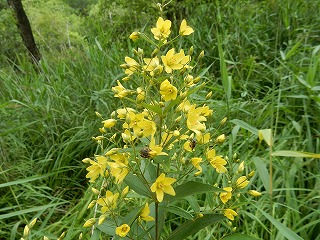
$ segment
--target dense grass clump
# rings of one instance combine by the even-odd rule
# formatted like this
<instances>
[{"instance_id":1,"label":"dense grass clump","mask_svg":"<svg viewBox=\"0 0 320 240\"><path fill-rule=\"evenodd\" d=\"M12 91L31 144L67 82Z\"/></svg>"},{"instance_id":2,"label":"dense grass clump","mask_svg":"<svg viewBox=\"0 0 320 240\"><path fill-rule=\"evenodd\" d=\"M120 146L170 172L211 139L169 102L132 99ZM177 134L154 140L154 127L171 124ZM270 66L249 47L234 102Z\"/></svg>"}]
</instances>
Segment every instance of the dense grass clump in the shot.
<instances>
[{"instance_id":1,"label":"dense grass clump","mask_svg":"<svg viewBox=\"0 0 320 240\"><path fill-rule=\"evenodd\" d=\"M228 121L223 130L229 137L229 143L219 147L231 157L235 153L256 171L254 187L264 194L250 206L243 208L239 205L242 217L235 221L236 232L249 234L261 239L320 239L319 156L304 154L296 152L320 153L320 29L320 3L316 1L202 1L195 5L187 0L185 5L178 4L167 13L173 22L185 12L189 25L198 30L184 43L184 47L194 45L194 52L206 51L200 65L203 70L210 67L204 76L213 95L207 102L214 110L214 120L219 121L221 114L227 113ZM0 76L0 239L19 239L22 235L24 225L36 216L40 219L35 228L35 240L45 235L54 240L66 230L68 239L77 239L83 228L86 208L92 197L87 180L85 166L80 160L97 152L96 145L90 138L99 134L100 121L95 114L95 110L107 117L118 105L110 88L125 75L119 66L129 50L136 46L126 38L130 33L142 26L131 23L136 29L123 28L128 6L122 3L120 14L115 16L112 27L104 26L102 31L101 23L89 17L104 11L93 10L82 18L86 27L78 36L86 36L73 47L57 49L43 49L41 62L36 68L21 54L14 57L14 64L10 58L6 58L6 64L1 65ZM259 140L258 130L272 129L272 145ZM192 239L208 239L217 229L208 227ZM150 25L149 20L157 18L147 12L141 13L146 26ZM109 11L117 13L117 6L111 5ZM210 196L198 196L208 202ZM149 12L154 13L157 8L153 6ZM292 152L280 152L288 149ZM203 178L212 178L205 174Z\"/></svg>"}]
</instances>

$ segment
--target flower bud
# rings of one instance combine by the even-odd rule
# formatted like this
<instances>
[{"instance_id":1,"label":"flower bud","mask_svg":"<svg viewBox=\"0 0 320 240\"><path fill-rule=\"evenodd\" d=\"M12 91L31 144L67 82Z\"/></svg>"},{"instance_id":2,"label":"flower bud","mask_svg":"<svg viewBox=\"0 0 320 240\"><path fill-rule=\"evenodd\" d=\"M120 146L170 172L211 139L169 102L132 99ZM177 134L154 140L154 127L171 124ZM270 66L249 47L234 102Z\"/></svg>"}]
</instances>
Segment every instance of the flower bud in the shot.
<instances>
[{"instance_id":1,"label":"flower bud","mask_svg":"<svg viewBox=\"0 0 320 240\"><path fill-rule=\"evenodd\" d=\"M183 116L179 116L179 117L175 119L175 123L179 123L181 121L182 117Z\"/></svg>"},{"instance_id":2,"label":"flower bud","mask_svg":"<svg viewBox=\"0 0 320 240\"><path fill-rule=\"evenodd\" d=\"M193 81L194 84L198 83L201 79L200 77L196 77Z\"/></svg>"},{"instance_id":3,"label":"flower bud","mask_svg":"<svg viewBox=\"0 0 320 240\"><path fill-rule=\"evenodd\" d=\"M206 96L206 100L210 99L213 93L212 92L211 90Z\"/></svg>"},{"instance_id":4,"label":"flower bud","mask_svg":"<svg viewBox=\"0 0 320 240\"><path fill-rule=\"evenodd\" d=\"M216 139L215 142L220 144L224 142L226 139L225 134L223 134L219 135Z\"/></svg>"},{"instance_id":5,"label":"flower bud","mask_svg":"<svg viewBox=\"0 0 320 240\"><path fill-rule=\"evenodd\" d=\"M220 125L224 125L226 123L227 119L227 117L226 117L222 119L220 123Z\"/></svg>"},{"instance_id":6,"label":"flower bud","mask_svg":"<svg viewBox=\"0 0 320 240\"><path fill-rule=\"evenodd\" d=\"M105 128L99 128L100 133L105 134L106 132Z\"/></svg>"},{"instance_id":7,"label":"flower bud","mask_svg":"<svg viewBox=\"0 0 320 240\"><path fill-rule=\"evenodd\" d=\"M131 79L129 78L131 77L127 76L121 79L124 81L129 81Z\"/></svg>"},{"instance_id":8,"label":"flower bud","mask_svg":"<svg viewBox=\"0 0 320 240\"><path fill-rule=\"evenodd\" d=\"M61 240L65 237L66 233L67 232L62 232L62 233L58 239L59 240Z\"/></svg>"},{"instance_id":9,"label":"flower bud","mask_svg":"<svg viewBox=\"0 0 320 240\"><path fill-rule=\"evenodd\" d=\"M173 136L176 137L177 137L181 134L180 133L178 130L174 130L173 132Z\"/></svg>"},{"instance_id":10,"label":"flower bud","mask_svg":"<svg viewBox=\"0 0 320 240\"><path fill-rule=\"evenodd\" d=\"M248 192L251 196L256 197L258 197L262 195L261 193L255 190L249 190Z\"/></svg>"},{"instance_id":11,"label":"flower bud","mask_svg":"<svg viewBox=\"0 0 320 240\"><path fill-rule=\"evenodd\" d=\"M96 222L96 219L94 218L90 218L90 219L86 221L83 225L83 227L89 227L93 226ZM61 236L60 237L61 239Z\"/></svg>"},{"instance_id":12,"label":"flower bud","mask_svg":"<svg viewBox=\"0 0 320 240\"><path fill-rule=\"evenodd\" d=\"M91 158L90 160L90 158L86 158L81 161L84 163L90 163Z\"/></svg>"},{"instance_id":13,"label":"flower bud","mask_svg":"<svg viewBox=\"0 0 320 240\"><path fill-rule=\"evenodd\" d=\"M252 171L248 174L248 178L252 178L254 176L255 172L256 171Z\"/></svg>"},{"instance_id":14,"label":"flower bud","mask_svg":"<svg viewBox=\"0 0 320 240\"><path fill-rule=\"evenodd\" d=\"M198 57L198 59L200 59L204 57L204 51L205 50L201 51Z\"/></svg>"},{"instance_id":15,"label":"flower bud","mask_svg":"<svg viewBox=\"0 0 320 240\"><path fill-rule=\"evenodd\" d=\"M98 225L102 224L106 218L108 216L106 214L102 214L102 216L101 214L98 220Z\"/></svg>"},{"instance_id":16,"label":"flower bud","mask_svg":"<svg viewBox=\"0 0 320 240\"><path fill-rule=\"evenodd\" d=\"M130 189L129 190L129 186L126 186L122 191L121 196L124 197L127 195Z\"/></svg>"},{"instance_id":17,"label":"flower bud","mask_svg":"<svg viewBox=\"0 0 320 240\"><path fill-rule=\"evenodd\" d=\"M87 208L88 209L92 208L94 205L95 207L96 201L97 200L94 200L90 202Z\"/></svg>"},{"instance_id":18,"label":"flower bud","mask_svg":"<svg viewBox=\"0 0 320 240\"><path fill-rule=\"evenodd\" d=\"M79 236L79 238L77 239L82 240L83 238L83 233L80 233ZM48 240L49 240L49 239L48 238Z\"/></svg>"},{"instance_id":19,"label":"flower bud","mask_svg":"<svg viewBox=\"0 0 320 240\"><path fill-rule=\"evenodd\" d=\"M160 50L156 49L151 53L151 57L154 58L157 54L159 51Z\"/></svg>"},{"instance_id":20,"label":"flower bud","mask_svg":"<svg viewBox=\"0 0 320 240\"><path fill-rule=\"evenodd\" d=\"M31 230L35 224L37 220L37 218L36 218L32 220L28 225Z\"/></svg>"},{"instance_id":21,"label":"flower bud","mask_svg":"<svg viewBox=\"0 0 320 240\"><path fill-rule=\"evenodd\" d=\"M239 166L238 168L238 172L241 173L244 171L244 161L242 161Z\"/></svg>"},{"instance_id":22,"label":"flower bud","mask_svg":"<svg viewBox=\"0 0 320 240\"><path fill-rule=\"evenodd\" d=\"M49 240L49 238L45 236L43 236L43 240Z\"/></svg>"},{"instance_id":23,"label":"flower bud","mask_svg":"<svg viewBox=\"0 0 320 240\"><path fill-rule=\"evenodd\" d=\"M95 188L93 187L92 186L91 190L94 194L99 195L100 192L98 192L100 191Z\"/></svg>"},{"instance_id":24,"label":"flower bud","mask_svg":"<svg viewBox=\"0 0 320 240\"><path fill-rule=\"evenodd\" d=\"M26 225L24 229L23 236L24 237L28 237L30 232L30 229L28 225Z\"/></svg>"},{"instance_id":25,"label":"flower bud","mask_svg":"<svg viewBox=\"0 0 320 240\"><path fill-rule=\"evenodd\" d=\"M142 33L136 32L135 32L131 33L132 34L128 37L132 40L135 41L138 39L139 39L139 38L141 34Z\"/></svg>"},{"instance_id":26,"label":"flower bud","mask_svg":"<svg viewBox=\"0 0 320 240\"><path fill-rule=\"evenodd\" d=\"M192 55L194 50L194 47L192 45L189 50L188 55Z\"/></svg>"},{"instance_id":27,"label":"flower bud","mask_svg":"<svg viewBox=\"0 0 320 240\"><path fill-rule=\"evenodd\" d=\"M101 114L100 113L96 111L95 113L97 117L102 118Z\"/></svg>"}]
</instances>

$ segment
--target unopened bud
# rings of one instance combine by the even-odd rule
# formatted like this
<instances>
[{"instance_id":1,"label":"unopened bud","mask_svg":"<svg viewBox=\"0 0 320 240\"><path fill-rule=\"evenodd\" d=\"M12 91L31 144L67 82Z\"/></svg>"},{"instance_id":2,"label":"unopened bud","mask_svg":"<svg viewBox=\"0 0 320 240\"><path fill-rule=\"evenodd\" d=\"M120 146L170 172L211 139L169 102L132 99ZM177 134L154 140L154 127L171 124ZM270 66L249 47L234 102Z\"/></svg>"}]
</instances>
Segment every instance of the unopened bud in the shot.
<instances>
[{"instance_id":1,"label":"unopened bud","mask_svg":"<svg viewBox=\"0 0 320 240\"><path fill-rule=\"evenodd\" d=\"M160 50L156 49L151 53L151 57L154 58L157 54L159 51Z\"/></svg>"},{"instance_id":2,"label":"unopened bud","mask_svg":"<svg viewBox=\"0 0 320 240\"><path fill-rule=\"evenodd\" d=\"M107 216L108 215L103 214L99 217L98 221L98 225L102 224L105 220Z\"/></svg>"},{"instance_id":3,"label":"unopened bud","mask_svg":"<svg viewBox=\"0 0 320 240\"><path fill-rule=\"evenodd\" d=\"M129 186L126 186L122 191L121 196L124 197L127 195L130 189L129 190Z\"/></svg>"},{"instance_id":4,"label":"unopened bud","mask_svg":"<svg viewBox=\"0 0 320 240\"><path fill-rule=\"evenodd\" d=\"M256 171L252 171L248 174L248 178L252 178L254 176L255 172Z\"/></svg>"},{"instance_id":5,"label":"unopened bud","mask_svg":"<svg viewBox=\"0 0 320 240\"><path fill-rule=\"evenodd\" d=\"M124 81L129 81L130 79L130 77L128 76L121 79Z\"/></svg>"},{"instance_id":6,"label":"unopened bud","mask_svg":"<svg viewBox=\"0 0 320 240\"><path fill-rule=\"evenodd\" d=\"M231 227L232 226L232 222L230 220L229 222L228 220L227 225Z\"/></svg>"},{"instance_id":7,"label":"unopened bud","mask_svg":"<svg viewBox=\"0 0 320 240\"><path fill-rule=\"evenodd\" d=\"M61 240L65 237L66 233L67 232L62 232L62 233L58 239L59 240Z\"/></svg>"},{"instance_id":8,"label":"unopened bud","mask_svg":"<svg viewBox=\"0 0 320 240\"><path fill-rule=\"evenodd\" d=\"M96 222L96 219L94 218L92 218L88 220L83 224L83 227L89 227L93 226ZM61 239L61 236L60 237Z\"/></svg>"},{"instance_id":9,"label":"unopened bud","mask_svg":"<svg viewBox=\"0 0 320 240\"><path fill-rule=\"evenodd\" d=\"M94 200L90 202L87 208L88 209L92 208L94 205L95 207L96 201L97 200Z\"/></svg>"},{"instance_id":10,"label":"unopened bud","mask_svg":"<svg viewBox=\"0 0 320 240\"><path fill-rule=\"evenodd\" d=\"M212 92L211 90L206 96L206 100L210 99L213 93Z\"/></svg>"},{"instance_id":11,"label":"unopened bud","mask_svg":"<svg viewBox=\"0 0 320 240\"><path fill-rule=\"evenodd\" d=\"M238 168L238 172L241 173L244 171L244 161L242 161L239 166Z\"/></svg>"},{"instance_id":12,"label":"unopened bud","mask_svg":"<svg viewBox=\"0 0 320 240\"><path fill-rule=\"evenodd\" d=\"M99 128L100 133L105 134L103 133L107 133L106 132L105 128Z\"/></svg>"},{"instance_id":13,"label":"unopened bud","mask_svg":"<svg viewBox=\"0 0 320 240\"><path fill-rule=\"evenodd\" d=\"M225 134L222 134L218 136L215 141L217 142L215 143L220 143L220 144L224 142L226 139Z\"/></svg>"},{"instance_id":14,"label":"unopened bud","mask_svg":"<svg viewBox=\"0 0 320 240\"><path fill-rule=\"evenodd\" d=\"M179 116L179 117L175 119L175 123L179 123L181 121L182 117L183 116Z\"/></svg>"},{"instance_id":15,"label":"unopened bud","mask_svg":"<svg viewBox=\"0 0 320 240\"><path fill-rule=\"evenodd\" d=\"M31 230L35 224L37 220L37 218L36 218L32 220L28 225Z\"/></svg>"},{"instance_id":16,"label":"unopened bud","mask_svg":"<svg viewBox=\"0 0 320 240\"><path fill-rule=\"evenodd\" d=\"M162 102L159 102L159 107L164 108L162 107L166 107L165 106L164 102L160 101Z\"/></svg>"},{"instance_id":17,"label":"unopened bud","mask_svg":"<svg viewBox=\"0 0 320 240\"><path fill-rule=\"evenodd\" d=\"M255 190L249 190L248 192L251 196L256 197L258 197L262 195L261 193Z\"/></svg>"},{"instance_id":18,"label":"unopened bud","mask_svg":"<svg viewBox=\"0 0 320 240\"><path fill-rule=\"evenodd\" d=\"M220 123L220 125L224 125L226 123L227 119L227 117L226 117L222 119Z\"/></svg>"},{"instance_id":19,"label":"unopened bud","mask_svg":"<svg viewBox=\"0 0 320 240\"><path fill-rule=\"evenodd\" d=\"M83 238L83 233L80 233L79 236L79 238L77 239L82 240Z\"/></svg>"},{"instance_id":20,"label":"unopened bud","mask_svg":"<svg viewBox=\"0 0 320 240\"><path fill-rule=\"evenodd\" d=\"M192 55L194 50L194 47L192 45L189 50L188 55Z\"/></svg>"},{"instance_id":21,"label":"unopened bud","mask_svg":"<svg viewBox=\"0 0 320 240\"><path fill-rule=\"evenodd\" d=\"M90 160L90 158L86 158L81 161L85 163L90 163L91 158Z\"/></svg>"},{"instance_id":22,"label":"unopened bud","mask_svg":"<svg viewBox=\"0 0 320 240\"><path fill-rule=\"evenodd\" d=\"M30 229L28 225L26 225L24 229L23 237L28 237L30 232Z\"/></svg>"},{"instance_id":23,"label":"unopened bud","mask_svg":"<svg viewBox=\"0 0 320 240\"><path fill-rule=\"evenodd\" d=\"M174 130L173 132L173 136L176 137L177 137L181 134L180 133L178 130Z\"/></svg>"},{"instance_id":24,"label":"unopened bud","mask_svg":"<svg viewBox=\"0 0 320 240\"><path fill-rule=\"evenodd\" d=\"M91 189L94 194L99 195L100 192L98 192L100 191L95 188L93 186Z\"/></svg>"},{"instance_id":25,"label":"unopened bud","mask_svg":"<svg viewBox=\"0 0 320 240\"><path fill-rule=\"evenodd\" d=\"M132 40L135 41L140 37L140 33L138 32L135 32L131 33L132 34L128 37Z\"/></svg>"},{"instance_id":26,"label":"unopened bud","mask_svg":"<svg viewBox=\"0 0 320 240\"><path fill-rule=\"evenodd\" d=\"M45 236L43 236L43 240L49 240L49 238Z\"/></svg>"},{"instance_id":27,"label":"unopened bud","mask_svg":"<svg viewBox=\"0 0 320 240\"><path fill-rule=\"evenodd\" d=\"M97 117L102 118L101 114L100 113L96 111L95 113Z\"/></svg>"},{"instance_id":28,"label":"unopened bud","mask_svg":"<svg viewBox=\"0 0 320 240\"><path fill-rule=\"evenodd\" d=\"M200 77L196 77L193 81L194 84L195 82L195 84L199 82L201 79Z\"/></svg>"},{"instance_id":29,"label":"unopened bud","mask_svg":"<svg viewBox=\"0 0 320 240\"><path fill-rule=\"evenodd\" d=\"M198 57L198 59L200 59L204 57L204 51L205 50L201 51Z\"/></svg>"}]
</instances>

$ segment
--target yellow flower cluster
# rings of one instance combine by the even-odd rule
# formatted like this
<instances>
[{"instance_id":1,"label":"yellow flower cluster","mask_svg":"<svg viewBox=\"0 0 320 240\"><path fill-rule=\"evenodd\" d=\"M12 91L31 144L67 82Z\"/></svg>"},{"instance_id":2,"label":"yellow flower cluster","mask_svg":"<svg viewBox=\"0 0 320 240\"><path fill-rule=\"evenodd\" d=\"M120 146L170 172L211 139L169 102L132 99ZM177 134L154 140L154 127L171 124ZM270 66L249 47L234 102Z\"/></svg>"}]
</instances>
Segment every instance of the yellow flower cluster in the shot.
<instances>
[{"instance_id":1,"label":"yellow flower cluster","mask_svg":"<svg viewBox=\"0 0 320 240\"><path fill-rule=\"evenodd\" d=\"M143 39L152 44L154 50L149 54L139 48L133 51L135 55L124 57L124 63L120 66L124 71L124 77L111 89L116 99L121 103L122 107L112 112L109 118L104 119L100 113L96 115L102 119L101 135L93 138L100 145L103 154L82 160L90 165L86 168L88 172L86 176L93 183L102 178L103 182L100 186L100 190L93 191L99 196L88 207L99 206L101 213L98 224L102 223L108 215L115 220L121 212L121 206L125 206L124 200L129 192L127 177L137 177L141 184L136 192L146 197L137 218L141 221L152 221L156 219L150 213L149 202L156 208L160 202L166 201L166 195L175 196L175 184L184 180L200 176L205 168L220 174L228 173L227 164L231 164L226 157L216 154L215 145L224 143L226 136L222 134L214 139L211 130L208 126L208 122L213 125L211 120L214 111L207 105L193 99L192 94L205 87L205 83L199 83L202 77L192 74L198 62L192 58L193 48L186 54L183 49L168 48L177 38L192 34L194 30L187 24L186 19L182 21L177 35L170 40L172 22L160 17L151 31L155 41L142 32L133 32L129 38L135 41ZM245 188L249 183L250 176L240 176L232 186L224 187L219 196L223 204L229 203L235 191ZM129 234L131 226L126 223L119 224L116 220L115 234L123 238ZM234 210L223 207L223 214L232 221L237 214ZM91 218L85 226L91 226L97 222ZM259 196L257 191L251 190L250 195ZM203 154L208 161L204 161L199 154ZM227 119L222 119L220 126L225 123ZM213 92L206 94L208 99ZM244 167L242 163L238 172ZM202 51L200 57L204 56Z\"/></svg>"}]
</instances>

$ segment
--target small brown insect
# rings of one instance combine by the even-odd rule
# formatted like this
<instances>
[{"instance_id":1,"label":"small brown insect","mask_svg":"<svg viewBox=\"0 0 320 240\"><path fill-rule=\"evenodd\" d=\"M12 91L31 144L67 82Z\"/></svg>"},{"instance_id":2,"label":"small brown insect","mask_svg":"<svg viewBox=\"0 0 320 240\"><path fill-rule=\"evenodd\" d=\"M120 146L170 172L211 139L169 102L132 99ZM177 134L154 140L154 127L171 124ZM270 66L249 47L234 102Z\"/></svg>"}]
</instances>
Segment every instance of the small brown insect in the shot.
<instances>
[{"instance_id":1,"label":"small brown insect","mask_svg":"<svg viewBox=\"0 0 320 240\"><path fill-rule=\"evenodd\" d=\"M141 149L140 152L140 156L143 158L150 158L150 154L151 150L149 147L145 147Z\"/></svg>"},{"instance_id":2,"label":"small brown insect","mask_svg":"<svg viewBox=\"0 0 320 240\"><path fill-rule=\"evenodd\" d=\"M194 148L195 148L197 143L195 139L190 139L189 141L189 145L192 150L194 150Z\"/></svg>"}]
</instances>

